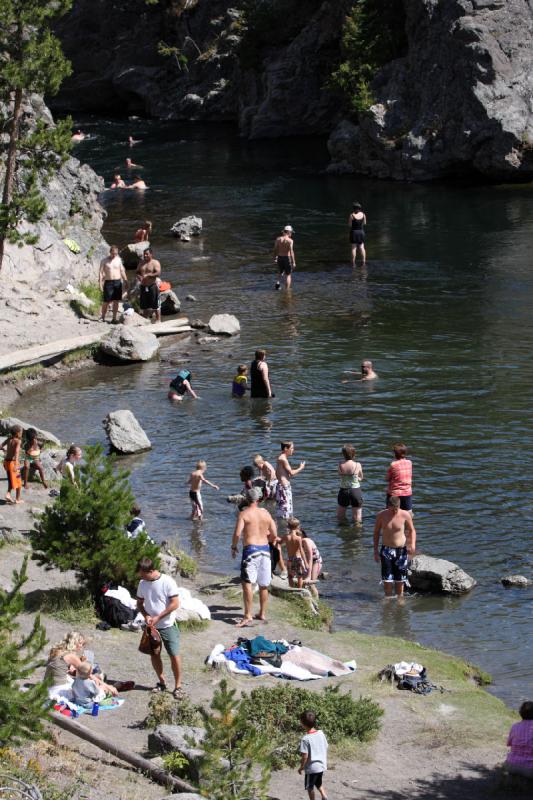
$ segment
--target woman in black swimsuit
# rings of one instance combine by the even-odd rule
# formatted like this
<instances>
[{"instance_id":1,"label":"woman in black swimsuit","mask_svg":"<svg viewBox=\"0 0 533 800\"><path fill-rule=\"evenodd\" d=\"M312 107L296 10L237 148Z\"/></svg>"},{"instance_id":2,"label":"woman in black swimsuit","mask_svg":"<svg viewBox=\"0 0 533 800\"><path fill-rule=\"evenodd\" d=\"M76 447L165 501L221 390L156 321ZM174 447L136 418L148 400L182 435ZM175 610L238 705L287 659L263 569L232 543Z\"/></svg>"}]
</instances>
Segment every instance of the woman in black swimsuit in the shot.
<instances>
[{"instance_id":1,"label":"woman in black swimsuit","mask_svg":"<svg viewBox=\"0 0 533 800\"><path fill-rule=\"evenodd\" d=\"M365 240L365 234L364 227L367 221L364 213L360 204L355 202L353 205L353 209L348 221L350 228L350 238L352 258L352 267L355 267L357 253L359 252L362 257L362 265L364 266L366 261Z\"/></svg>"}]
</instances>

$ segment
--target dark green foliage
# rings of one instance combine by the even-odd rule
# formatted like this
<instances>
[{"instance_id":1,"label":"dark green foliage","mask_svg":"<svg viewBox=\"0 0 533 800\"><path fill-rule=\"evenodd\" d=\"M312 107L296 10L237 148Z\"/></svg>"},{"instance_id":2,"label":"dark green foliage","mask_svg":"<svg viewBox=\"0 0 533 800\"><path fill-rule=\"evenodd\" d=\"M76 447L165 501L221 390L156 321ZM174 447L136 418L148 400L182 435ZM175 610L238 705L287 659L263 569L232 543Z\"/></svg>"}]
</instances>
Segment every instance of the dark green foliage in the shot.
<instances>
[{"instance_id":1,"label":"dark green foliage","mask_svg":"<svg viewBox=\"0 0 533 800\"><path fill-rule=\"evenodd\" d=\"M152 695L148 704L148 715L144 721L144 727L154 729L159 725L167 724L172 725L197 725L200 721L200 717L199 706L193 704L188 697L178 700L168 693L160 693Z\"/></svg>"},{"instance_id":2,"label":"dark green foliage","mask_svg":"<svg viewBox=\"0 0 533 800\"><path fill-rule=\"evenodd\" d=\"M405 13L403 0L356 0L353 9L346 18L343 31L341 54L341 62L331 76L330 85L339 91L343 98L347 112L356 115L368 108L372 103L371 83L379 67L405 54L407 50L407 39L405 29Z\"/></svg>"},{"instance_id":3,"label":"dark green foliage","mask_svg":"<svg viewBox=\"0 0 533 800\"><path fill-rule=\"evenodd\" d=\"M242 65L246 68L252 68L258 66L262 60L261 52L263 48L282 45L293 40L310 18L322 4L323 0L244 0L241 4L243 13L239 28L242 38L239 51L239 57Z\"/></svg>"},{"instance_id":4,"label":"dark green foliage","mask_svg":"<svg viewBox=\"0 0 533 800\"><path fill-rule=\"evenodd\" d=\"M131 517L130 509L135 501L128 480L128 472L115 468L115 456L105 457L101 445L85 448L85 464L77 472L78 488L66 479L61 483L60 495L53 505L48 505L30 536L35 558L39 564L57 568L61 571L74 570L80 582L95 596L103 582L114 579L132 590L137 584L136 567L138 559L145 555L157 561L158 546L150 542L146 533L141 534L135 539L127 539L124 530Z\"/></svg>"},{"instance_id":5,"label":"dark green foliage","mask_svg":"<svg viewBox=\"0 0 533 800\"><path fill-rule=\"evenodd\" d=\"M185 755L178 751L174 751L162 756L162 758L165 768L171 774L183 778L189 778L189 761Z\"/></svg>"},{"instance_id":6,"label":"dark green foliage","mask_svg":"<svg viewBox=\"0 0 533 800\"><path fill-rule=\"evenodd\" d=\"M22 740L42 738L44 733L43 723L48 714L47 686L41 682L34 685L24 692L19 691L20 685L31 676L35 669L45 663L38 657L46 643L46 631L40 623L39 614L35 617L31 631L25 635L20 635L16 618L23 611L24 599L21 589L27 579L27 556L23 562L20 572L13 571L12 584L13 588L8 592L0 588L0 741L4 747L10 744L19 744Z\"/></svg>"},{"instance_id":7,"label":"dark green foliage","mask_svg":"<svg viewBox=\"0 0 533 800\"><path fill-rule=\"evenodd\" d=\"M289 685L281 684L273 688L261 688L255 689L241 701L242 711L252 727L263 730L271 742L273 768L278 769L296 765L299 761L298 744L303 732L299 720L302 713L307 710L313 710L317 716L317 724L325 733L330 744L334 744L346 738L367 741L373 738L380 728L380 720L384 710L370 698L364 696L355 701L349 693L342 693L339 686L326 688L320 692L315 692Z\"/></svg>"},{"instance_id":8,"label":"dark green foliage","mask_svg":"<svg viewBox=\"0 0 533 800\"><path fill-rule=\"evenodd\" d=\"M54 126L43 120L28 123L24 118L24 100L32 94L56 94L62 81L70 72L70 65L63 55L59 41L50 30L54 18L66 12L71 7L71 0L3 0L0 4L0 104L5 108L0 118L0 155L5 161L2 196L0 207L0 269L2 264L5 241L15 244L33 244L38 240L35 235L18 229L21 222L37 223L46 212L46 203L39 190L39 183L45 183L67 157L71 143L71 120L66 120Z\"/></svg>"},{"instance_id":9,"label":"dark green foliage","mask_svg":"<svg viewBox=\"0 0 533 800\"><path fill-rule=\"evenodd\" d=\"M211 712L201 709L206 735L202 743L205 753L200 768L200 784L202 793L211 800L264 800L267 796L267 789L270 776L270 757L271 743L266 735L262 725L251 725L244 702L235 699L236 691L228 689L227 680L222 680L215 692L210 706ZM221 759L227 759L229 766L221 765Z\"/></svg>"}]
</instances>

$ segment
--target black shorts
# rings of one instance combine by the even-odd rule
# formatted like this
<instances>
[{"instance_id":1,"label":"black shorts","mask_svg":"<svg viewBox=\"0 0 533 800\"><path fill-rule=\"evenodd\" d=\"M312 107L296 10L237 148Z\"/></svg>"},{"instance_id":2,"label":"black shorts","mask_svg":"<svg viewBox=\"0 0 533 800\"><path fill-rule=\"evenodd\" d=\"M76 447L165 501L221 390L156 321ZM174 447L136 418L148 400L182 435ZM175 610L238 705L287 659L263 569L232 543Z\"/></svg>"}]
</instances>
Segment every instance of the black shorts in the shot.
<instances>
[{"instance_id":1,"label":"black shorts","mask_svg":"<svg viewBox=\"0 0 533 800\"><path fill-rule=\"evenodd\" d=\"M360 488L341 488L338 493L338 505L344 508L348 508L350 506L353 508L362 508L363 504L363 497Z\"/></svg>"},{"instance_id":2,"label":"black shorts","mask_svg":"<svg viewBox=\"0 0 533 800\"><path fill-rule=\"evenodd\" d=\"M364 244L365 240L365 232L356 230L350 230L350 242L356 245L360 245Z\"/></svg>"},{"instance_id":3,"label":"black shorts","mask_svg":"<svg viewBox=\"0 0 533 800\"><path fill-rule=\"evenodd\" d=\"M140 308L143 310L158 310L160 305L160 292L159 287L155 284L152 285L140 287Z\"/></svg>"},{"instance_id":4,"label":"black shorts","mask_svg":"<svg viewBox=\"0 0 533 800\"><path fill-rule=\"evenodd\" d=\"M292 266L290 258L287 256L277 256L277 264L279 273L282 274L290 275L292 271Z\"/></svg>"},{"instance_id":5,"label":"black shorts","mask_svg":"<svg viewBox=\"0 0 533 800\"><path fill-rule=\"evenodd\" d=\"M382 580L384 583L389 582L405 582L407 577L408 558L407 547L395 547L397 548L382 546L380 552L381 568Z\"/></svg>"},{"instance_id":6,"label":"black shorts","mask_svg":"<svg viewBox=\"0 0 533 800\"><path fill-rule=\"evenodd\" d=\"M399 496L400 502L400 506L401 510L411 511L413 506L412 499L412 495L407 495L405 496ZM386 506L388 507L389 502L391 495L387 494L386 499Z\"/></svg>"},{"instance_id":7,"label":"black shorts","mask_svg":"<svg viewBox=\"0 0 533 800\"><path fill-rule=\"evenodd\" d=\"M103 300L105 303L114 302L120 302L122 299L122 280L105 280L103 288Z\"/></svg>"},{"instance_id":8,"label":"black shorts","mask_svg":"<svg viewBox=\"0 0 533 800\"><path fill-rule=\"evenodd\" d=\"M323 772L316 773L305 773L305 781L304 788L307 790L320 789L322 785L323 779Z\"/></svg>"}]
</instances>

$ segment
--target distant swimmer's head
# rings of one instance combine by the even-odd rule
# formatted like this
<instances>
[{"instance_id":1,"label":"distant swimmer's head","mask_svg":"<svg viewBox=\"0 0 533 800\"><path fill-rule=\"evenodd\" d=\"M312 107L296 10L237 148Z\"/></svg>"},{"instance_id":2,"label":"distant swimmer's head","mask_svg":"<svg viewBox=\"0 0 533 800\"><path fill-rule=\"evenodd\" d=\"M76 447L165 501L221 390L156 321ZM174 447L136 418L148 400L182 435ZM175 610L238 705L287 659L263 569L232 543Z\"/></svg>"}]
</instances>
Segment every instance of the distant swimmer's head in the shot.
<instances>
[{"instance_id":1,"label":"distant swimmer's head","mask_svg":"<svg viewBox=\"0 0 533 800\"><path fill-rule=\"evenodd\" d=\"M357 213L358 212L362 211L362 207L360 203L358 202L354 202L352 205L353 211Z\"/></svg>"},{"instance_id":2,"label":"distant swimmer's head","mask_svg":"<svg viewBox=\"0 0 533 800\"><path fill-rule=\"evenodd\" d=\"M259 502L262 498L263 494L262 490L258 487L252 487L246 491L245 495L246 499L249 503Z\"/></svg>"},{"instance_id":3,"label":"distant swimmer's head","mask_svg":"<svg viewBox=\"0 0 533 800\"><path fill-rule=\"evenodd\" d=\"M373 366L372 361L366 359L362 361L361 366L361 371L363 376L370 374L373 370Z\"/></svg>"},{"instance_id":4,"label":"distant swimmer's head","mask_svg":"<svg viewBox=\"0 0 533 800\"><path fill-rule=\"evenodd\" d=\"M389 498L388 503L389 507L397 511L400 507L400 497L396 496L393 496Z\"/></svg>"}]
</instances>

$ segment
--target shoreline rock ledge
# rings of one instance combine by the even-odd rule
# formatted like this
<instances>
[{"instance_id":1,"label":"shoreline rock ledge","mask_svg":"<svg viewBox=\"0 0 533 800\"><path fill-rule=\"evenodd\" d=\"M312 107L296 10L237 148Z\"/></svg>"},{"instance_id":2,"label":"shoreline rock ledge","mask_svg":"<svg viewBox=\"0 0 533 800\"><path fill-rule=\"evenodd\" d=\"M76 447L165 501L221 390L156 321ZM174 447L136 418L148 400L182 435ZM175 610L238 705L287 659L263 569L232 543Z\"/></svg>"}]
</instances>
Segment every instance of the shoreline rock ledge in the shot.
<instances>
[{"instance_id":1,"label":"shoreline rock ledge","mask_svg":"<svg viewBox=\"0 0 533 800\"><path fill-rule=\"evenodd\" d=\"M103 425L110 444L113 450L121 454L132 454L145 451L152 448L151 442L136 418L130 410L126 409L110 412L103 421Z\"/></svg>"},{"instance_id":2,"label":"shoreline rock ledge","mask_svg":"<svg viewBox=\"0 0 533 800\"><path fill-rule=\"evenodd\" d=\"M415 591L458 595L467 593L477 584L476 580L469 575L456 564L447 560L435 558L424 555L418 555L413 558L408 573L409 582Z\"/></svg>"},{"instance_id":3,"label":"shoreline rock ledge","mask_svg":"<svg viewBox=\"0 0 533 800\"><path fill-rule=\"evenodd\" d=\"M103 354L109 357L124 361L149 361L159 350L160 346L157 337L150 332L141 328L134 328L118 325L100 342L100 349Z\"/></svg>"}]
</instances>

